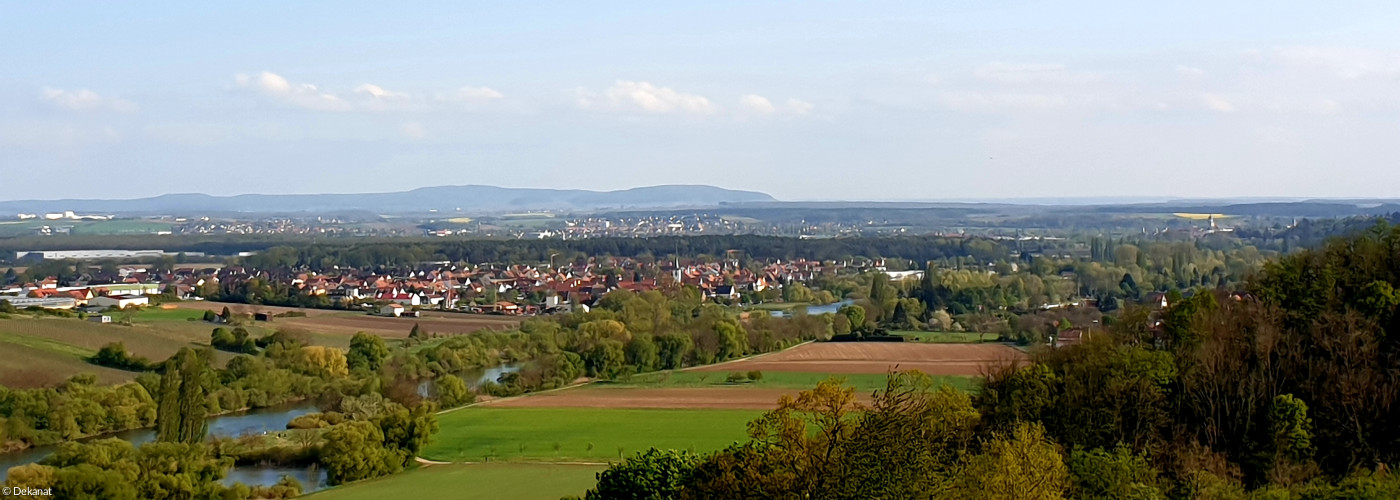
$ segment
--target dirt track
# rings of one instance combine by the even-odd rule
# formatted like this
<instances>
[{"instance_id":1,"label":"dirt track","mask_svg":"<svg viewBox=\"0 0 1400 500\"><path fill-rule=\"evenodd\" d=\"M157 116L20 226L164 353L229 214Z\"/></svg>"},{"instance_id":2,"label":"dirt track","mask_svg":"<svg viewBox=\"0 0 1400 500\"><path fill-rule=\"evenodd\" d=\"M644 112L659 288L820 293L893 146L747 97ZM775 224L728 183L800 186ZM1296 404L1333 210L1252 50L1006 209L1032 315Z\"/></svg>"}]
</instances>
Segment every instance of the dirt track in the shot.
<instances>
[{"instance_id":1,"label":"dirt track","mask_svg":"<svg viewBox=\"0 0 1400 500\"><path fill-rule=\"evenodd\" d=\"M588 387L506 399L481 404L490 407L608 408L689 409L755 409L766 410L775 408L779 397L785 394L795 395L800 391L796 389L767 389L736 387L694 388L596 388ZM868 394L861 399L868 399Z\"/></svg>"},{"instance_id":2,"label":"dirt track","mask_svg":"<svg viewBox=\"0 0 1400 500\"><path fill-rule=\"evenodd\" d=\"M828 342L806 344L792 349L755 359L697 368L700 371L745 371L749 370L853 374L862 373L885 373L890 370L919 370L930 375L980 375L990 366L1026 359L1024 352L999 344L943 344L856 342L840 343Z\"/></svg>"}]
</instances>

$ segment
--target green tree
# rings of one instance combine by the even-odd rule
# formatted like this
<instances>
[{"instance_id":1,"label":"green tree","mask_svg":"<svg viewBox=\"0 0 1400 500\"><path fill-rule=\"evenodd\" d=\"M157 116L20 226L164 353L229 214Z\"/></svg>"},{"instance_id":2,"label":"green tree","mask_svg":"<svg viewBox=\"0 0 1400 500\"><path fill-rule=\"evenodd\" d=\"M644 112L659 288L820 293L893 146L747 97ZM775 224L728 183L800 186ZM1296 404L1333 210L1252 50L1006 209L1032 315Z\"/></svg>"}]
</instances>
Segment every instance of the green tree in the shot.
<instances>
[{"instance_id":1,"label":"green tree","mask_svg":"<svg viewBox=\"0 0 1400 500\"><path fill-rule=\"evenodd\" d=\"M474 395L461 378L451 374L446 374L438 377L434 382L434 390L437 398L441 405L446 408L452 408L470 403L474 400Z\"/></svg>"},{"instance_id":2,"label":"green tree","mask_svg":"<svg viewBox=\"0 0 1400 500\"><path fill-rule=\"evenodd\" d=\"M683 367L688 356L693 347L693 341L688 335L678 334L664 334L656 337L655 341L660 369L677 369Z\"/></svg>"},{"instance_id":3,"label":"green tree","mask_svg":"<svg viewBox=\"0 0 1400 500\"><path fill-rule=\"evenodd\" d=\"M384 447L385 437L379 425L368 421L353 421L331 427L324 435L324 442L320 456L320 461L326 468L329 483L334 485L342 483L392 474L402 470L404 457Z\"/></svg>"},{"instance_id":4,"label":"green tree","mask_svg":"<svg viewBox=\"0 0 1400 500\"><path fill-rule=\"evenodd\" d=\"M164 364L160 387L159 403L157 407L157 441L194 444L202 442L207 431L207 393L213 382L212 372L209 368L212 358L207 350L197 352L190 348L182 348Z\"/></svg>"},{"instance_id":5,"label":"green tree","mask_svg":"<svg viewBox=\"0 0 1400 500\"><path fill-rule=\"evenodd\" d=\"M584 495L586 500L614 500L631 499L664 500L679 499L683 485L696 465L700 462L702 457L692 452L672 450L658 450L653 448L628 458L597 474L598 484Z\"/></svg>"},{"instance_id":6,"label":"green tree","mask_svg":"<svg viewBox=\"0 0 1400 500\"><path fill-rule=\"evenodd\" d=\"M657 345L649 335L639 335L626 344L626 355L627 363L637 367L637 371L651 371L656 369L660 363L659 350Z\"/></svg>"},{"instance_id":7,"label":"green tree","mask_svg":"<svg viewBox=\"0 0 1400 500\"><path fill-rule=\"evenodd\" d=\"M363 332L358 332L351 339L349 351L346 356L347 364L350 370L366 370L370 372L377 372L391 353L383 339L377 336Z\"/></svg>"},{"instance_id":8,"label":"green tree","mask_svg":"<svg viewBox=\"0 0 1400 500\"><path fill-rule=\"evenodd\" d=\"M1068 470L1055 444L1046 437L1044 428L1038 424L1021 423L1009 434L1001 435L984 444L983 452L968 459L964 472L958 479L958 489L961 497L994 500L1055 500L1062 499L1070 484Z\"/></svg>"}]
</instances>

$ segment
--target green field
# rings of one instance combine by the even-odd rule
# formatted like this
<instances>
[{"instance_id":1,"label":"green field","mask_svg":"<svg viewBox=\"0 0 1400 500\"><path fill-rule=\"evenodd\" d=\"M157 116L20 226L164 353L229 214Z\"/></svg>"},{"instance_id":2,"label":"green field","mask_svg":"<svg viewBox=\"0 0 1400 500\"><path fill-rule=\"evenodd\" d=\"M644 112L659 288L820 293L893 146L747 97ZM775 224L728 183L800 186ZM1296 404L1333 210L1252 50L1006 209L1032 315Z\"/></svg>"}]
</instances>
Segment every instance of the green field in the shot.
<instances>
[{"instance_id":1,"label":"green field","mask_svg":"<svg viewBox=\"0 0 1400 500\"><path fill-rule=\"evenodd\" d=\"M655 372L631 377L624 381L606 385L629 386L654 388L671 387L707 387L740 385L745 387L804 390L813 388L820 382L832 377L840 379L860 392L867 392L886 388L886 374L844 374L836 375L817 373L764 371L760 380L731 384L726 381L729 372L680 371L682 372ZM961 390L970 391L975 387L974 377L960 376L933 376L935 383L944 383Z\"/></svg>"},{"instance_id":2,"label":"green field","mask_svg":"<svg viewBox=\"0 0 1400 500\"><path fill-rule=\"evenodd\" d=\"M525 461L579 461L594 462L612 460L654 447L664 449L693 449L697 451L715 451L746 438L746 423L764 413L759 410L704 410L505 408L473 407L439 416L440 430L419 455L430 460L460 462L475 462L491 460Z\"/></svg>"},{"instance_id":3,"label":"green field","mask_svg":"<svg viewBox=\"0 0 1400 500\"><path fill-rule=\"evenodd\" d=\"M891 334L905 337L911 341L926 343L967 343L992 342L997 340L998 335L993 333L980 334L975 332L938 332L916 331L892 331Z\"/></svg>"},{"instance_id":4,"label":"green field","mask_svg":"<svg viewBox=\"0 0 1400 500\"><path fill-rule=\"evenodd\" d=\"M555 500L565 496L580 496L596 483L595 475L606 467L599 465L574 465L495 463L494 464L440 465L424 467L382 478L336 487L309 495L316 500L380 500L405 495L414 498L449 498L467 500Z\"/></svg>"}]
</instances>

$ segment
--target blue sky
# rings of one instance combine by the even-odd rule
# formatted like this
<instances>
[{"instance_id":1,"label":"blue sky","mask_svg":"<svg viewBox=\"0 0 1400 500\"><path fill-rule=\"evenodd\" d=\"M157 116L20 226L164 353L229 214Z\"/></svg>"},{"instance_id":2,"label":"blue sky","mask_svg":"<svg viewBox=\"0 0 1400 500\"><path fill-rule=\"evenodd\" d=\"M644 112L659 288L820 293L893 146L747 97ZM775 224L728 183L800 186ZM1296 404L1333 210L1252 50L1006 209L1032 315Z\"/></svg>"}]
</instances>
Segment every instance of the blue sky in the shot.
<instances>
[{"instance_id":1,"label":"blue sky","mask_svg":"<svg viewBox=\"0 0 1400 500\"><path fill-rule=\"evenodd\" d=\"M0 174L6 181L0 199L80 197L129 198L176 192L237 193L371 192L450 184L602 189L685 182L766 191L781 199L911 200L1120 196L1243 196L1400 197L1400 2L1173 2L1139 7L1131 2L953 1L941 2L417 2L410 6L377 2L244 2L232 7L196 2L7 2L0 5Z\"/></svg>"}]
</instances>

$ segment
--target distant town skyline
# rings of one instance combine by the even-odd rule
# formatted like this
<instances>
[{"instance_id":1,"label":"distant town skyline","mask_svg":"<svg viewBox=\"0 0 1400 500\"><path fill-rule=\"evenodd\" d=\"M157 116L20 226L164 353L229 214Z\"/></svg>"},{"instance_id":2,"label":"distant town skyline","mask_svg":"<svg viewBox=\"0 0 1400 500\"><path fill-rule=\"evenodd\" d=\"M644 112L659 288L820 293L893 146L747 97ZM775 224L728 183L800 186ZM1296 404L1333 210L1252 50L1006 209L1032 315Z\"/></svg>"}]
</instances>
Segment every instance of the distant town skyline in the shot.
<instances>
[{"instance_id":1,"label":"distant town skyline","mask_svg":"<svg viewBox=\"0 0 1400 500\"><path fill-rule=\"evenodd\" d=\"M668 184L700 184L767 193L781 200L933 201L1080 198L1400 198L1400 37L1400 5L1389 2L1181 2L1153 6L1106 2L956 1L952 2L764 3L556 2L498 5L480 3L254 2L228 6L195 4L11 3L0 7L0 178L6 179L0 199L131 199L172 193L257 194L389 192L448 185L608 190Z\"/></svg>"}]
</instances>

